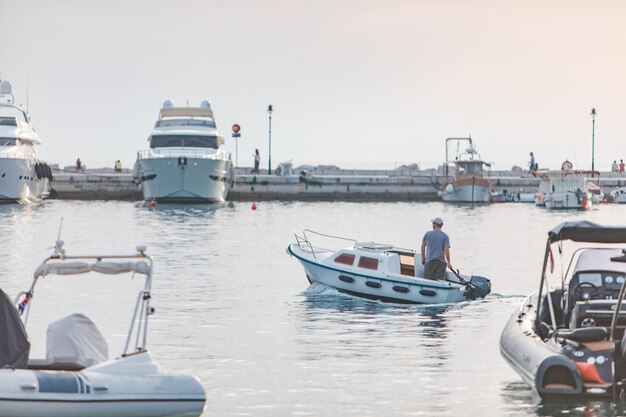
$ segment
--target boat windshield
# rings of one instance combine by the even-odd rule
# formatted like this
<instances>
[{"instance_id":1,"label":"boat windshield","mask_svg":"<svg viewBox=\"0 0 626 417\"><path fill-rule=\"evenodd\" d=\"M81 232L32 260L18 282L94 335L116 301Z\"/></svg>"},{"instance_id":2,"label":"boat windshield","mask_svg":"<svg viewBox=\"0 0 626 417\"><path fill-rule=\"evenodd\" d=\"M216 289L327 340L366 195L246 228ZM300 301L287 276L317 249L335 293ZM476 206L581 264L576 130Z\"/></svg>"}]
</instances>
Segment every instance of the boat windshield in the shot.
<instances>
[{"instance_id":1,"label":"boat windshield","mask_svg":"<svg viewBox=\"0 0 626 417\"><path fill-rule=\"evenodd\" d=\"M0 125L11 126L17 126L17 120L24 122L28 122L28 119L24 111L16 107L9 105L0 105Z\"/></svg>"},{"instance_id":2,"label":"boat windshield","mask_svg":"<svg viewBox=\"0 0 626 417\"><path fill-rule=\"evenodd\" d=\"M171 147L188 147L209 148L218 149L218 136L190 135L154 135L150 137L150 148Z\"/></svg>"},{"instance_id":3,"label":"boat windshield","mask_svg":"<svg viewBox=\"0 0 626 417\"><path fill-rule=\"evenodd\" d=\"M19 140L15 138L5 137L0 137L0 146L15 146L20 144Z\"/></svg>"},{"instance_id":4,"label":"boat windshield","mask_svg":"<svg viewBox=\"0 0 626 417\"><path fill-rule=\"evenodd\" d=\"M457 175L470 175L483 176L483 164L480 162L472 162L469 161L465 162L457 162L456 167Z\"/></svg>"}]
</instances>

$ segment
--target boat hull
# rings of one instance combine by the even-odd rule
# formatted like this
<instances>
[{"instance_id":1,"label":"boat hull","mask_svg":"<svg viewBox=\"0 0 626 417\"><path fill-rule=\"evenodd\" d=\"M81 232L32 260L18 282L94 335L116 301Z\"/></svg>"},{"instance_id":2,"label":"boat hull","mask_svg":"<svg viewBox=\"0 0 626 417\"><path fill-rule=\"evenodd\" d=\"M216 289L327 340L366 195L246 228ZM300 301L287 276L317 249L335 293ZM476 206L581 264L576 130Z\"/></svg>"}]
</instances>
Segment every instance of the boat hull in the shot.
<instances>
[{"instance_id":1,"label":"boat hull","mask_svg":"<svg viewBox=\"0 0 626 417\"><path fill-rule=\"evenodd\" d=\"M591 197L587 196L580 198L573 192L569 192L567 193L552 193L544 196L542 200L546 208L550 210L571 209L586 210L590 209L592 205L592 201Z\"/></svg>"},{"instance_id":2,"label":"boat hull","mask_svg":"<svg viewBox=\"0 0 626 417\"><path fill-rule=\"evenodd\" d=\"M336 289L341 292L365 298L397 303L414 304L438 304L455 303L467 300L465 293L465 286L450 282L429 280L417 277L413 278L396 274L386 274L382 276L359 274L352 271L340 270L306 258L297 245L288 246L288 253L298 259L304 268L307 277L310 283L316 282Z\"/></svg>"},{"instance_id":3,"label":"boat hull","mask_svg":"<svg viewBox=\"0 0 626 417\"><path fill-rule=\"evenodd\" d=\"M471 203L489 203L491 200L491 183L483 178L476 178L473 180L470 178L456 181L447 187L442 191L439 194L443 201L448 202Z\"/></svg>"},{"instance_id":4,"label":"boat hull","mask_svg":"<svg viewBox=\"0 0 626 417\"><path fill-rule=\"evenodd\" d=\"M178 156L174 157L144 158L138 160L141 186L144 200L147 201L204 203L225 202L229 189L232 185L231 160L215 159Z\"/></svg>"},{"instance_id":5,"label":"boat hull","mask_svg":"<svg viewBox=\"0 0 626 417\"><path fill-rule=\"evenodd\" d=\"M37 178L35 166L36 162L33 160L13 157L9 158L0 156L0 203L6 204L41 200L48 187L47 188L48 180L45 178Z\"/></svg>"},{"instance_id":6,"label":"boat hull","mask_svg":"<svg viewBox=\"0 0 626 417\"><path fill-rule=\"evenodd\" d=\"M19 369L0 369L0 417L112 417L199 416L204 410L206 398L204 390L197 378L188 375L160 373L148 353L144 353L111 361L78 371L54 371Z\"/></svg>"}]
</instances>

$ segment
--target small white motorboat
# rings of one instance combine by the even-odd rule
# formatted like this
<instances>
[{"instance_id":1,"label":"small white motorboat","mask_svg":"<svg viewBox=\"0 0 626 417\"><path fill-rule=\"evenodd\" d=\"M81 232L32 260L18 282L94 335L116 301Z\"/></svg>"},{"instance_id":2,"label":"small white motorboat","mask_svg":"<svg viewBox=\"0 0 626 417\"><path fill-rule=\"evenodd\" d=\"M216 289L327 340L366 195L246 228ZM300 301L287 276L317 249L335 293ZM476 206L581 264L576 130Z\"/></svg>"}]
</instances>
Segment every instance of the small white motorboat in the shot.
<instances>
[{"instance_id":1,"label":"small white motorboat","mask_svg":"<svg viewBox=\"0 0 626 417\"><path fill-rule=\"evenodd\" d=\"M614 203L622 204L626 203L626 187L621 187L616 189L612 190L610 194Z\"/></svg>"},{"instance_id":2,"label":"small white motorboat","mask_svg":"<svg viewBox=\"0 0 626 417\"><path fill-rule=\"evenodd\" d=\"M55 252L37 268L31 288L19 294L13 303L0 289L0 417L125 417L198 416L204 411L206 396L199 379L189 375L162 373L147 349L148 318L154 312L150 305L153 261L145 252L145 247L138 247L136 254L117 256L66 256L62 241L57 241ZM110 275L125 273L145 277L145 283L137 298L124 350L118 358L107 361L108 349L105 340L92 322L83 315L75 314L51 324L47 331L46 358L37 360L29 359L30 344L25 329L36 286L39 280L50 275L84 274L94 272ZM20 314L25 318L23 325Z\"/></svg>"},{"instance_id":3,"label":"small white motorboat","mask_svg":"<svg viewBox=\"0 0 626 417\"><path fill-rule=\"evenodd\" d=\"M392 245L373 242L359 242L353 239L322 234L305 228L301 236L295 234L296 242L288 246L287 253L299 260L305 269L305 273L310 283L316 282L336 289L341 292L365 298L397 303L424 304L434 304L453 303L485 297L491 292L491 283L488 278L474 275L470 276L448 271L445 280L440 281L423 278L424 268L421 263L421 255L410 249L399 248ZM306 233L349 242L353 245L337 250L331 250L313 246Z\"/></svg>"}]
</instances>

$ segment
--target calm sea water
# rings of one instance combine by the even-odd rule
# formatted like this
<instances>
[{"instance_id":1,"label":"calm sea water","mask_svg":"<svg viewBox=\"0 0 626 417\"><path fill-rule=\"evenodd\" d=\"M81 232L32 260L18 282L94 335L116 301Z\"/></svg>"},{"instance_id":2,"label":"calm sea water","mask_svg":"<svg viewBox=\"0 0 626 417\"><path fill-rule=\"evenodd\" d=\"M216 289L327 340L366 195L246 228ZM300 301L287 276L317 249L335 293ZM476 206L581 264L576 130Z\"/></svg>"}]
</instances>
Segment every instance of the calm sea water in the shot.
<instances>
[{"instance_id":1,"label":"calm sea water","mask_svg":"<svg viewBox=\"0 0 626 417\"><path fill-rule=\"evenodd\" d=\"M559 415L592 416L624 414L621 407L606 403L542 404L500 356L498 342L503 325L525 295L537 290L547 230L565 220L585 219L607 224L626 224L626 206L608 205L589 212L550 212L530 205L504 204L472 208L435 203L299 203L262 202L254 212L246 202L214 206L158 206L155 210L138 203L53 201L37 206L0 206L0 287L12 296L29 286L34 269L50 251L59 231L60 218L64 218L62 235L68 254L131 253L137 244L145 244L156 260L153 303L157 311L151 322L149 347L162 369L193 373L202 380L208 394L207 416L538 416ZM494 293L482 301L449 306L425 307L388 304L357 299L320 286L309 286L299 263L284 252L293 239L293 229L309 228L322 232L416 248L434 216L442 216L451 239L453 264L463 272L490 276ZM74 312L85 312L108 337L111 357L120 354L139 282L132 282L129 277L96 276L92 277L46 277L38 287L29 325L33 358L45 355L45 333L48 322Z\"/></svg>"}]
</instances>

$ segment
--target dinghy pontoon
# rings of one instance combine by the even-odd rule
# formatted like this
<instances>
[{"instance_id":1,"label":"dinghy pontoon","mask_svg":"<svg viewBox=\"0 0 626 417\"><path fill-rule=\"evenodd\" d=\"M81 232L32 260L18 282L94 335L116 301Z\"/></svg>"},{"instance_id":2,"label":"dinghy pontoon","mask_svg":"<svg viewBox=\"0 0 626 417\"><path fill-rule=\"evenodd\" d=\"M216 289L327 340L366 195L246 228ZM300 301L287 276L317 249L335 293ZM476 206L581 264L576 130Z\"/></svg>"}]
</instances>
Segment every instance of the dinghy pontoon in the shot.
<instances>
[{"instance_id":1,"label":"dinghy pontoon","mask_svg":"<svg viewBox=\"0 0 626 417\"><path fill-rule=\"evenodd\" d=\"M563 223L549 232L546 246L540 286L538 294L532 294L525 299L506 325L500 339L501 354L519 374L525 382L538 392L542 398L564 397L575 398L583 396L617 398L624 395L624 384L626 380L626 307L623 302L626 285L626 251L622 250L626 242L626 227L605 227L586 221ZM580 247L575 250L568 265L556 283L547 271L553 268L552 250L555 245L562 254L563 242L568 240L581 243L615 244L619 247Z\"/></svg>"}]
</instances>

